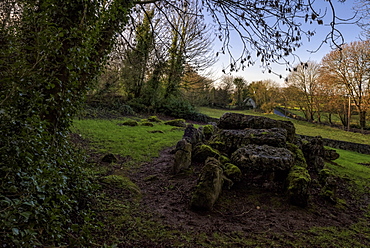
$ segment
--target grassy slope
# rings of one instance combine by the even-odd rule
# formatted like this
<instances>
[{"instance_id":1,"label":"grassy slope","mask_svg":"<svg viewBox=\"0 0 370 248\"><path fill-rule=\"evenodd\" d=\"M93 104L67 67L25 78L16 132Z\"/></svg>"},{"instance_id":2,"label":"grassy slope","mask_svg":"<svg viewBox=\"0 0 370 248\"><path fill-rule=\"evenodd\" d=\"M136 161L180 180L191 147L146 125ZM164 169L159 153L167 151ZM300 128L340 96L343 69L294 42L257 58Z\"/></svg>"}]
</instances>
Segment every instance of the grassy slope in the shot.
<instances>
[{"instance_id":1,"label":"grassy slope","mask_svg":"<svg viewBox=\"0 0 370 248\"><path fill-rule=\"evenodd\" d=\"M365 135L358 133L345 132L342 130L322 125L318 126L317 124L289 119L272 114L264 114L252 111L253 110L234 111L230 111L226 110L216 109L202 107L198 109L201 113L208 115L212 117L217 118L221 117L225 112L233 112L251 115L263 116L279 120L288 120L293 122L296 129L297 134L313 136L320 136L326 138L351 142L358 143L366 144L370 145L370 135Z\"/></svg>"},{"instance_id":2,"label":"grassy slope","mask_svg":"<svg viewBox=\"0 0 370 248\"><path fill-rule=\"evenodd\" d=\"M360 232L369 243L370 237L369 226L366 220L348 228L314 228L308 231L290 234L250 234L248 238L236 233L215 233L212 237L208 237L201 233L185 233L169 229L159 223L153 222L148 214L139 212L135 206L138 202L133 204L117 197L113 194L105 192L103 188L96 205L98 217L102 219L99 225L103 225L102 230L98 232L93 241L98 248L106 244L126 244L131 241L144 240L149 240L153 243L161 244L169 242L176 247L181 247L188 242L204 247L233 247L237 245L245 247L308 247L362 247L362 243L356 239ZM133 158L134 164L139 164L156 156L162 148L172 146L181 138L183 131L163 124L157 124L153 127L137 126L138 127L118 126L124 120L77 120L73 123L76 131L92 141L92 145L101 153L110 152L124 156L129 155ZM327 165L339 175L354 180L362 191L369 187L370 168L357 163L370 163L370 156L346 151L339 150L341 158L335 161L339 165ZM306 134L313 133L327 133L320 127L307 127L302 123L298 133ZM223 113L220 111L203 109L203 113L207 111L213 111L210 115L217 118ZM344 137L343 131L338 130L337 137ZM164 133L147 133L152 130L160 130ZM121 171L113 172L120 176L125 174ZM129 189L131 182L127 181L128 186L120 185ZM286 238L294 235L294 243L291 238ZM349 140L357 139L350 136ZM367 215L370 216L370 207ZM262 115L270 117L272 115ZM100 167L95 169L100 171ZM128 167L133 166L131 163Z\"/></svg>"}]
</instances>

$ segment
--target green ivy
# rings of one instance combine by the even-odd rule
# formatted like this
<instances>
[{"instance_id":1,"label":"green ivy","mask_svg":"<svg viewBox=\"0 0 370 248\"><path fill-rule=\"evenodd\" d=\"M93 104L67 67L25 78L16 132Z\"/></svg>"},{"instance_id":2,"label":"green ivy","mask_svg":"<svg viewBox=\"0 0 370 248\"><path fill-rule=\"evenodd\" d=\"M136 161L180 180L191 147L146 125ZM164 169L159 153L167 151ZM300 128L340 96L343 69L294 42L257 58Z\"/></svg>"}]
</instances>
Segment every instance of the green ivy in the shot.
<instances>
[{"instance_id":1,"label":"green ivy","mask_svg":"<svg viewBox=\"0 0 370 248\"><path fill-rule=\"evenodd\" d=\"M126 22L132 1L114 0L110 6L102 7L100 0L49 0L35 1L23 0L15 2L10 0L2 3L3 11L9 10L11 18L5 19L0 29L0 247L25 247L88 246L93 215L89 214L89 206L94 186L83 171L84 157L73 146L68 138L70 125L84 100L86 93L93 85L94 79L99 75L101 67L105 62L112 46L116 32L120 32Z\"/></svg>"}]
</instances>

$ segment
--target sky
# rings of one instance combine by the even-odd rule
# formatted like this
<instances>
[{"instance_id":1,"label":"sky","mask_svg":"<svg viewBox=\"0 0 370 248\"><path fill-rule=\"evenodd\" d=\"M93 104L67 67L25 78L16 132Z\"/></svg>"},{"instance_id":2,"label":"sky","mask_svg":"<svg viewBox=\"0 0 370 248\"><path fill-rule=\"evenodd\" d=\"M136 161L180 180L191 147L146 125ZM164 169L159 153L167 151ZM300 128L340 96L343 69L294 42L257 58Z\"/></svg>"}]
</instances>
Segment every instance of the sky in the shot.
<instances>
[{"instance_id":1,"label":"sky","mask_svg":"<svg viewBox=\"0 0 370 248\"><path fill-rule=\"evenodd\" d=\"M309 41L304 37L302 41L303 45L296 52L301 61L309 61L307 60L315 61L319 63L324 56L331 51L330 44L324 44L320 49L320 50L314 53L309 52L317 49L326 35L330 30L330 27L325 25L316 25L314 29L316 32L315 36ZM257 60L255 65L240 72L229 74L236 77L243 77L248 82L270 79L277 82L281 86L285 85L284 80L288 73L285 66L273 65L273 71L278 74L283 76L281 80L278 75L271 74L267 72L263 73L263 69ZM356 24L345 24L337 26L338 27L345 39L345 43L349 43L353 41L359 40L359 37L361 30ZM354 13L352 9L354 5L354 0L348 0L344 3L337 2L337 0L332 1L336 8L337 15L341 18L346 19L353 17ZM224 68L229 64L229 55L223 55L219 57L219 61L212 67L213 75L214 79L218 79L223 75L222 70ZM323 0L316 0L316 5L320 7L326 7L327 2ZM328 15L326 19L324 19L324 23L329 24L331 16ZM239 44L235 43L236 44L231 44L236 51L238 49ZM214 49L220 48L220 45L215 42ZM289 61L292 63L297 63L300 61ZM313 26L310 26L311 31Z\"/></svg>"}]
</instances>

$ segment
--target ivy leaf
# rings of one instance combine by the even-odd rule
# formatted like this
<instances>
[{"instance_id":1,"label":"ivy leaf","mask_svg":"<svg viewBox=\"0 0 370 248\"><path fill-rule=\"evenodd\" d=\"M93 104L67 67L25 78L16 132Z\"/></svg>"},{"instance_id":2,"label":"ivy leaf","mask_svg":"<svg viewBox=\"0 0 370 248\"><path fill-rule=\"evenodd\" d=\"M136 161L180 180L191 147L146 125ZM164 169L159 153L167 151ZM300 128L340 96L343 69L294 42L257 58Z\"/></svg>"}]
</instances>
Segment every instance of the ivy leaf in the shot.
<instances>
[{"instance_id":1,"label":"ivy leaf","mask_svg":"<svg viewBox=\"0 0 370 248\"><path fill-rule=\"evenodd\" d=\"M13 235L19 235L20 233L19 229L17 228L12 228Z\"/></svg>"}]
</instances>

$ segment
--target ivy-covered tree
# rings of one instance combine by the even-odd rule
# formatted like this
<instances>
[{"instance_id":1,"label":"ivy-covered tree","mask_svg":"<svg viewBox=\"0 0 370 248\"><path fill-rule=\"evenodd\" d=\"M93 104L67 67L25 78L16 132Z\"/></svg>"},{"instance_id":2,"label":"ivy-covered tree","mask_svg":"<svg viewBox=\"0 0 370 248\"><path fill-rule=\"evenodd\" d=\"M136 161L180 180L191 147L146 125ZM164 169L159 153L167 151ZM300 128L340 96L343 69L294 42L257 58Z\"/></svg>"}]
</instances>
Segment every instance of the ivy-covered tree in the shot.
<instances>
[{"instance_id":1,"label":"ivy-covered tree","mask_svg":"<svg viewBox=\"0 0 370 248\"><path fill-rule=\"evenodd\" d=\"M1 18L0 35L0 184L0 239L2 244L20 247L79 245L84 239L72 238L86 236L82 233L87 217L86 205L91 189L90 182L81 170L82 157L75 153L68 140L68 132L73 118L84 98L85 94L98 74L112 46L114 34L123 28L123 23L127 23L129 9L133 6L131 1L115 1L106 6L97 0L42 0L38 1L22 0L7 0L0 3Z\"/></svg>"},{"instance_id":2,"label":"ivy-covered tree","mask_svg":"<svg viewBox=\"0 0 370 248\"><path fill-rule=\"evenodd\" d=\"M127 50L124 57L123 68L121 68L121 73L124 79L124 83L126 90L129 94L131 98L138 98L142 97L142 93L145 83L147 72L149 68L149 62L152 51L154 47L154 35L152 30L151 25L154 15L154 8L144 12L143 22L136 27L136 32L135 41L133 45L134 47Z\"/></svg>"}]
</instances>

